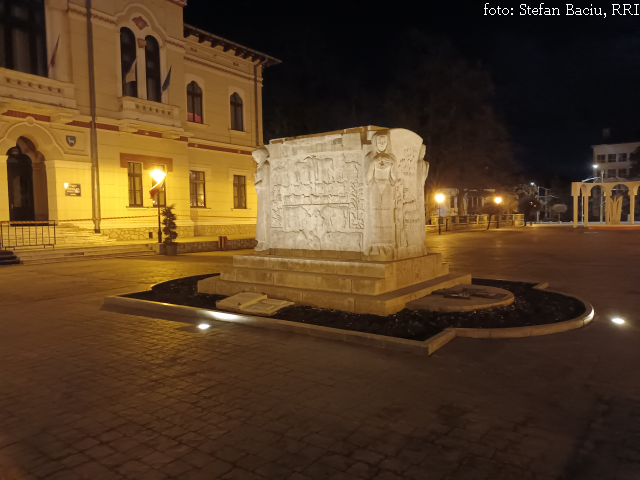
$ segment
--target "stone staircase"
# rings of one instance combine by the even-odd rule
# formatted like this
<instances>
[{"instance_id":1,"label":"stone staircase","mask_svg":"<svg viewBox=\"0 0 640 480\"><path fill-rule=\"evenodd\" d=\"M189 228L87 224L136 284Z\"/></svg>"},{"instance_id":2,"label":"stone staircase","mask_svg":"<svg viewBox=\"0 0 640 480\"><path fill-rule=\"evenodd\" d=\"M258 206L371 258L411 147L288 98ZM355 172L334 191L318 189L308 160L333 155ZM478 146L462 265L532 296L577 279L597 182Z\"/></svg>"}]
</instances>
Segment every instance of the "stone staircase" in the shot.
<instances>
[{"instance_id":1,"label":"stone staircase","mask_svg":"<svg viewBox=\"0 0 640 480\"><path fill-rule=\"evenodd\" d=\"M156 255L156 252L146 245L113 245L109 246L90 246L73 248L33 249L18 250L14 253L18 258L20 264L27 265L31 265L79 261L112 258L135 257Z\"/></svg>"},{"instance_id":2,"label":"stone staircase","mask_svg":"<svg viewBox=\"0 0 640 480\"><path fill-rule=\"evenodd\" d=\"M6 252L12 256L0 256L0 265L19 264L30 265L50 263L70 262L108 258L143 256L156 255L155 251L148 246L139 244L127 245L117 244L115 240L103 235L71 225L56 225L54 237L54 227L44 227L32 226L9 230L3 230L2 239L4 247L14 251Z\"/></svg>"},{"instance_id":3,"label":"stone staircase","mask_svg":"<svg viewBox=\"0 0 640 480\"><path fill-rule=\"evenodd\" d=\"M0 266L13 265L18 264L20 263L19 259L15 256L13 252L9 251L0 251Z\"/></svg>"}]
</instances>

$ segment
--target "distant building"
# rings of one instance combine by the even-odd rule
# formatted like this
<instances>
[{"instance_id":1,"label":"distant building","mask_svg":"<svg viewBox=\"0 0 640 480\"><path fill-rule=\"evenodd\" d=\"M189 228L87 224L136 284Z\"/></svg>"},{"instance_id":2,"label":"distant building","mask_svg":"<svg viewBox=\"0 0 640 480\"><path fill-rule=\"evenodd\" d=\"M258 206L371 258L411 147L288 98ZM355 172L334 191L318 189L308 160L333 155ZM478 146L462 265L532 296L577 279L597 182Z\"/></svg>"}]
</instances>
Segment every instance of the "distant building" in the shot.
<instances>
[{"instance_id":1,"label":"distant building","mask_svg":"<svg viewBox=\"0 0 640 480\"><path fill-rule=\"evenodd\" d=\"M485 205L486 198L493 195L494 189L478 190L469 190L462 195L459 194L459 190L454 188L444 188L438 190L438 193L442 193L445 198L439 209L440 216L452 216L473 214L478 210ZM437 210L431 212L435 215L438 215L438 207L436 203L433 207Z\"/></svg>"},{"instance_id":2,"label":"distant building","mask_svg":"<svg viewBox=\"0 0 640 480\"><path fill-rule=\"evenodd\" d=\"M592 145L593 153L594 176L601 178L595 182L615 183L630 179L631 161L631 154L640 147L640 141L627 141L640 136L640 135L628 135L617 133L612 135L611 129L607 128L603 130L602 144ZM591 210L590 215L598 218L603 217L605 200L601 189L597 188L592 193L590 205ZM623 211L628 213L629 205L629 199L625 186L613 187L613 195L623 194Z\"/></svg>"},{"instance_id":3,"label":"distant building","mask_svg":"<svg viewBox=\"0 0 640 480\"><path fill-rule=\"evenodd\" d=\"M612 137L611 130L607 128L603 130L602 144L592 145L593 153L593 165L596 165L596 175L605 179L615 180L617 178L624 179L628 179L631 166L631 155L640 145L640 141L635 141L629 142L630 138L625 138L619 134Z\"/></svg>"}]
</instances>

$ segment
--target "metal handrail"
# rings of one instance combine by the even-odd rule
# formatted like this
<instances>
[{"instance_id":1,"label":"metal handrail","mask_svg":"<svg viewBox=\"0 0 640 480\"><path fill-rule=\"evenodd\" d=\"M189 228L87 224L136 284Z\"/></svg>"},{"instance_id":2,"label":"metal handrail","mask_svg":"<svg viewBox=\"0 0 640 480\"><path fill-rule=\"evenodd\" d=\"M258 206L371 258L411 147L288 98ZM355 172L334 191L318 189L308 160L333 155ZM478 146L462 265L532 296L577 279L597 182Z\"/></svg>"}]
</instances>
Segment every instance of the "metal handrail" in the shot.
<instances>
[{"instance_id":1,"label":"metal handrail","mask_svg":"<svg viewBox=\"0 0 640 480\"><path fill-rule=\"evenodd\" d=\"M21 247L30 247L41 246L45 248L49 246L54 247L56 243L56 221L0 221L0 250L14 249Z\"/></svg>"}]
</instances>

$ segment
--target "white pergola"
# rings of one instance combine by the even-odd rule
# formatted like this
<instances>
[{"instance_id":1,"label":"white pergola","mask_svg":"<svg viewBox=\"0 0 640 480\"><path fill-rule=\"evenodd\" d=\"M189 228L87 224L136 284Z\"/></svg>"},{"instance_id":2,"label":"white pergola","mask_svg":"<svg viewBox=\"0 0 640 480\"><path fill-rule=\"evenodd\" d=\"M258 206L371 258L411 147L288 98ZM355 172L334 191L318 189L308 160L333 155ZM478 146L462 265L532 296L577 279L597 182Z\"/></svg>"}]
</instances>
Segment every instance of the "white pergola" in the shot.
<instances>
[{"instance_id":1,"label":"white pergola","mask_svg":"<svg viewBox=\"0 0 640 480\"><path fill-rule=\"evenodd\" d=\"M601 188L605 197L606 204L605 212L609 212L609 204L613 199L613 188L619 185L627 186L630 198L630 213L629 220L630 224L634 224L635 206L635 197L640 186L640 181L615 181L617 182L596 183L574 182L572 184L573 208L574 206L573 219L573 227L577 229L578 223L579 201L579 197L582 197L583 203L586 202L586 208L584 208L584 226L588 227L588 215L589 211L588 204L588 199L591 195L592 189L597 186ZM605 223L610 224L609 216L605 214Z\"/></svg>"}]
</instances>

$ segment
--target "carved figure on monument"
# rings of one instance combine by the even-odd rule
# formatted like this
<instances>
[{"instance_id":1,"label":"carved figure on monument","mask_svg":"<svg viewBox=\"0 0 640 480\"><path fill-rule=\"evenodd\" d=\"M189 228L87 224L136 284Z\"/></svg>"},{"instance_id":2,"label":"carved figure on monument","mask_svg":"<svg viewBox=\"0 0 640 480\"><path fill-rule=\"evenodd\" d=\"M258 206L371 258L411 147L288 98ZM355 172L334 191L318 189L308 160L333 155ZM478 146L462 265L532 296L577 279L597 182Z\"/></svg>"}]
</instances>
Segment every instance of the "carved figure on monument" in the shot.
<instances>
[{"instance_id":1,"label":"carved figure on monument","mask_svg":"<svg viewBox=\"0 0 640 480\"><path fill-rule=\"evenodd\" d=\"M382 254L388 255L392 252L395 244L395 216L396 194L395 187L397 180L396 164L395 157L390 153L389 138L388 134L376 134L372 142L376 152L366 176L366 182L370 185L371 205L372 210L370 223L372 235L370 239L370 245L366 255L376 256Z\"/></svg>"},{"instance_id":2,"label":"carved figure on monument","mask_svg":"<svg viewBox=\"0 0 640 480\"><path fill-rule=\"evenodd\" d=\"M271 216L271 185L269 155L268 150L264 147L260 147L252 152L252 156L257 164L257 169L255 175L255 187L258 200L258 210L256 228L256 239L258 243L254 250L259 251L264 251L269 249L269 244Z\"/></svg>"}]
</instances>

